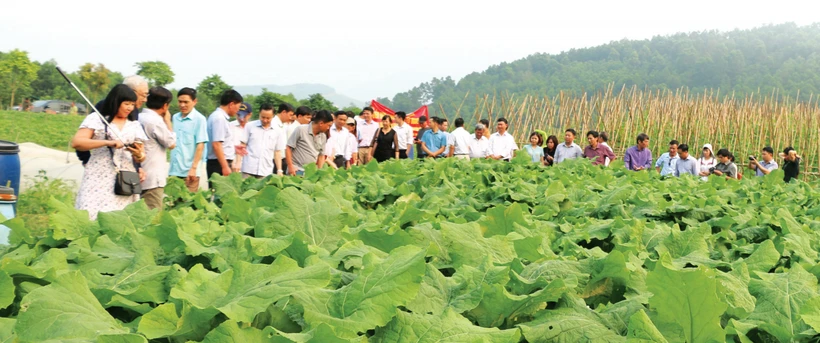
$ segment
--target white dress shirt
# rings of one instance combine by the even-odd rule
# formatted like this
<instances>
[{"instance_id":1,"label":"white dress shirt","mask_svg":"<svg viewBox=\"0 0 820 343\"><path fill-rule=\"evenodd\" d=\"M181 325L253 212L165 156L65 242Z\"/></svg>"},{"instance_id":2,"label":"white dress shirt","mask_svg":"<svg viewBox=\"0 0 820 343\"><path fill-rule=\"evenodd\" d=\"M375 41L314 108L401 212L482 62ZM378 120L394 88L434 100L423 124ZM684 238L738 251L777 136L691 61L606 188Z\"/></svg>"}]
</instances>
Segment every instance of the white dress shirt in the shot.
<instances>
[{"instance_id":1,"label":"white dress shirt","mask_svg":"<svg viewBox=\"0 0 820 343\"><path fill-rule=\"evenodd\" d=\"M508 131L501 135L497 132L492 134L489 140L488 156L500 156L504 159L511 159L513 151L519 149L512 135Z\"/></svg>"},{"instance_id":2,"label":"white dress shirt","mask_svg":"<svg viewBox=\"0 0 820 343\"><path fill-rule=\"evenodd\" d=\"M274 161L275 151L284 151L286 146L285 134L283 130L271 124L267 129L263 127L261 121L257 120L246 123L243 136L247 149L248 154L243 158L241 170L244 173L260 176L267 176L273 173L275 166Z\"/></svg>"},{"instance_id":3,"label":"white dress shirt","mask_svg":"<svg viewBox=\"0 0 820 343\"><path fill-rule=\"evenodd\" d=\"M455 155L468 155L470 152L469 141L470 143L470 138L474 136L462 127L457 127L451 134L454 140L455 149L454 152Z\"/></svg>"},{"instance_id":4,"label":"white dress shirt","mask_svg":"<svg viewBox=\"0 0 820 343\"><path fill-rule=\"evenodd\" d=\"M357 142L356 137L349 132L347 128L337 129L334 124L330 129L330 137L327 144L325 155L331 159L338 155L343 155L346 161L351 160L353 153L355 153L357 149Z\"/></svg>"},{"instance_id":5,"label":"white dress shirt","mask_svg":"<svg viewBox=\"0 0 820 343\"><path fill-rule=\"evenodd\" d=\"M483 158L487 157L487 155L489 144L489 140L484 135L480 139L476 139L475 135L471 135L468 141L470 153L470 158Z\"/></svg>"},{"instance_id":6,"label":"white dress shirt","mask_svg":"<svg viewBox=\"0 0 820 343\"><path fill-rule=\"evenodd\" d=\"M414 141L413 138L413 128L409 124L405 123L401 126L397 125L392 128L396 133L397 138L400 145L399 150L406 150L408 145L412 145Z\"/></svg>"},{"instance_id":7,"label":"white dress shirt","mask_svg":"<svg viewBox=\"0 0 820 343\"><path fill-rule=\"evenodd\" d=\"M176 134L168 128L163 118L153 110L145 108L140 114L139 119L139 123L141 124L148 139L144 145L146 160L141 164L146 173L145 180L141 183L142 189L147 190L156 188L165 187L168 173L168 166L166 154L166 149L176 144Z\"/></svg>"},{"instance_id":8,"label":"white dress shirt","mask_svg":"<svg viewBox=\"0 0 820 343\"><path fill-rule=\"evenodd\" d=\"M272 123L271 125L280 129L284 132L286 137L285 136L286 141L288 140L291 134L295 128L299 126L299 124L297 123L292 122L284 123L282 122L278 115L277 115L272 119Z\"/></svg>"},{"instance_id":9,"label":"white dress shirt","mask_svg":"<svg viewBox=\"0 0 820 343\"><path fill-rule=\"evenodd\" d=\"M357 116L356 120L357 122L358 146L363 148L372 147L376 134L380 128L380 124L375 121L372 121L368 124L365 120L359 119Z\"/></svg>"}]
</instances>

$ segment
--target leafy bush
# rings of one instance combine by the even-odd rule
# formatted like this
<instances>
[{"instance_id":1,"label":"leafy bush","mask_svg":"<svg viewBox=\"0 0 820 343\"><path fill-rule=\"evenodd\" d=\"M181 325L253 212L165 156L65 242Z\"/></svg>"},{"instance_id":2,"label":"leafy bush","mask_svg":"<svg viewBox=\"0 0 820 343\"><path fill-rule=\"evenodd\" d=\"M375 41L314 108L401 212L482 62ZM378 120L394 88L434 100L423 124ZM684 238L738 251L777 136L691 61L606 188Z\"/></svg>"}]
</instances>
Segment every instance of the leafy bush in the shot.
<instances>
[{"instance_id":1,"label":"leafy bush","mask_svg":"<svg viewBox=\"0 0 820 343\"><path fill-rule=\"evenodd\" d=\"M167 189L173 206L164 213L149 211L141 201L118 212L101 213L97 222L89 221L86 213L53 198L48 205L52 225L43 237L33 237L21 223L12 223L14 248L0 259L0 341L74 341L183 342L618 342L807 341L818 335L820 308L817 277L820 194L816 183L782 184L782 171L765 178L748 178L740 182L716 178L703 182L695 178L661 179L655 174L626 172L618 163L608 169L573 160L554 168L539 168L520 155L513 162L445 160L417 162L397 161L338 171L308 169L306 178L242 179L240 175L214 178L216 201L206 192L189 194L179 180L171 180Z\"/></svg>"},{"instance_id":2,"label":"leafy bush","mask_svg":"<svg viewBox=\"0 0 820 343\"><path fill-rule=\"evenodd\" d=\"M50 198L54 198L62 203L73 204L76 194L76 185L72 182L59 179L53 179L48 177L44 171L40 171L38 175L29 180L24 180L24 182L31 182L32 185L25 190L19 197L17 207L17 213L18 217L22 218L27 228L32 231L35 236L44 235L45 231L48 227L48 203Z\"/></svg>"}]
</instances>

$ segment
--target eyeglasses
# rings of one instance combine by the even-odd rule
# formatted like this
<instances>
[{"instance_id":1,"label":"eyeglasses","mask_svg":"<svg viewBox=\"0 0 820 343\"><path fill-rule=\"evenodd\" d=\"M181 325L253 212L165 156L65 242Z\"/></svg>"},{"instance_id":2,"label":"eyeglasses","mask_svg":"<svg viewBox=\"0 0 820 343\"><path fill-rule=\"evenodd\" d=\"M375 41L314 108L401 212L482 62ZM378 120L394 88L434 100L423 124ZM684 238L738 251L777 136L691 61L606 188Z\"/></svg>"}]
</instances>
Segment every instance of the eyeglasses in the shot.
<instances>
[{"instance_id":1,"label":"eyeglasses","mask_svg":"<svg viewBox=\"0 0 820 343\"><path fill-rule=\"evenodd\" d=\"M355 126L355 124L345 124L348 126Z\"/></svg>"}]
</instances>

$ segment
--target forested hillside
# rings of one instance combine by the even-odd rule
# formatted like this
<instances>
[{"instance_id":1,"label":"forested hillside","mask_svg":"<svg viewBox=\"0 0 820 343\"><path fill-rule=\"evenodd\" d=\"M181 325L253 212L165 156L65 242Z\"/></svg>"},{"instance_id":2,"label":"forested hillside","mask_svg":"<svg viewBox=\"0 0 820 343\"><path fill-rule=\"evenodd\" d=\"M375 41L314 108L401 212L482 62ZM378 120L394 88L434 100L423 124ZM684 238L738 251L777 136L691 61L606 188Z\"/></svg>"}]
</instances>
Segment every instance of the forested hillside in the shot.
<instances>
[{"instance_id":1,"label":"forested hillside","mask_svg":"<svg viewBox=\"0 0 820 343\"><path fill-rule=\"evenodd\" d=\"M562 91L578 94L600 92L613 82L618 90L622 85L653 89L675 89L686 86L693 92L719 88L722 93L747 93L759 91L768 94L777 89L781 95L796 96L800 91L800 99L805 100L820 90L820 24L805 26L783 24L728 32L711 31L675 34L671 36L659 36L646 40L622 40L591 48L575 49L555 55L540 53L512 62L492 66L483 72L470 74L457 82L449 77L433 79L390 99L378 99L398 110L413 110L425 103L434 103L431 109L438 110L440 105L449 113L459 107L468 91L470 96L461 110L471 110L475 103L474 96L494 93L527 94L553 96Z\"/></svg>"}]
</instances>

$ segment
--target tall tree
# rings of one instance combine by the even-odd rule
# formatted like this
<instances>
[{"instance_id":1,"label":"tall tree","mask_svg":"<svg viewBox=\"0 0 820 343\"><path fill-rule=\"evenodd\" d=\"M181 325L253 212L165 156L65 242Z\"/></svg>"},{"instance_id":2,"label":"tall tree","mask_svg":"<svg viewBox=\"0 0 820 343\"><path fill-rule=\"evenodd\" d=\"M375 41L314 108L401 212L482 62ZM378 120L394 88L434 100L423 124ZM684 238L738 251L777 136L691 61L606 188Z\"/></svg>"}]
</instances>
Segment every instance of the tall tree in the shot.
<instances>
[{"instance_id":1,"label":"tall tree","mask_svg":"<svg viewBox=\"0 0 820 343\"><path fill-rule=\"evenodd\" d=\"M303 99L301 104L309 107L314 110L327 110L333 112L339 109L329 100L328 100L318 93L309 95L308 99Z\"/></svg>"},{"instance_id":2,"label":"tall tree","mask_svg":"<svg viewBox=\"0 0 820 343\"><path fill-rule=\"evenodd\" d=\"M202 80L197 87L197 104L196 109L201 113L206 115L213 111L219 102L220 96L224 91L233 88L223 81L219 75L213 74Z\"/></svg>"},{"instance_id":3,"label":"tall tree","mask_svg":"<svg viewBox=\"0 0 820 343\"><path fill-rule=\"evenodd\" d=\"M261 93L259 95L253 96L251 101L251 96L247 96L249 101L254 105L254 108L260 108L262 104L269 103L273 105L273 106L277 106L283 103L288 103L295 106L301 103L291 94L284 95L282 94L269 91L267 88L263 88Z\"/></svg>"},{"instance_id":4,"label":"tall tree","mask_svg":"<svg viewBox=\"0 0 820 343\"><path fill-rule=\"evenodd\" d=\"M149 83L153 86L164 86L173 82L175 75L167 63L160 61L146 61L136 63L135 65L138 69L137 74L142 76L149 80Z\"/></svg>"},{"instance_id":5,"label":"tall tree","mask_svg":"<svg viewBox=\"0 0 820 343\"><path fill-rule=\"evenodd\" d=\"M9 92L10 102L10 107L15 105L14 104L16 94L20 89L29 87L32 81L36 79L39 66L30 60L27 52L15 49L3 55L0 61L0 88L4 89Z\"/></svg>"},{"instance_id":6,"label":"tall tree","mask_svg":"<svg viewBox=\"0 0 820 343\"><path fill-rule=\"evenodd\" d=\"M105 67L102 63L95 65L91 63L86 63L80 67L78 74L81 80L88 86L92 101L98 101L102 92L111 85L111 71Z\"/></svg>"}]
</instances>

